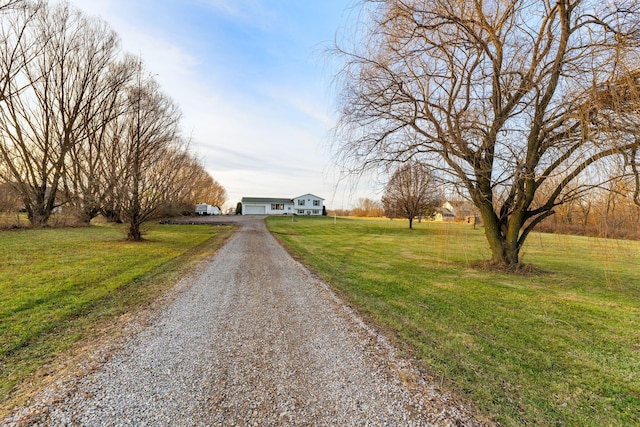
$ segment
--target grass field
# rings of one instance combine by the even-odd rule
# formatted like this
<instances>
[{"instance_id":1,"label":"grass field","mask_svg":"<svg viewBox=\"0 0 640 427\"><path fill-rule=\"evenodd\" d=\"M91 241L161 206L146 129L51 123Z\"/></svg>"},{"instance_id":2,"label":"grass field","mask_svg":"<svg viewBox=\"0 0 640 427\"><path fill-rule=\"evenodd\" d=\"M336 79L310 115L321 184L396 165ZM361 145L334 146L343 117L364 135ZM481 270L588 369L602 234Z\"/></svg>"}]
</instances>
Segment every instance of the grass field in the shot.
<instances>
[{"instance_id":1,"label":"grass field","mask_svg":"<svg viewBox=\"0 0 640 427\"><path fill-rule=\"evenodd\" d=\"M299 217L296 223L286 218L272 217L267 220L269 227L279 239L326 280L366 318L388 334L408 356L418 358L424 371L473 402L483 415L504 425L565 426L621 426L640 425L640 242L620 241L547 234L531 234L522 259L541 270L541 274L517 276L475 269L476 262L490 257L482 228L474 230L468 225L422 223L409 230L405 221L341 219Z\"/></svg>"},{"instance_id":2,"label":"grass field","mask_svg":"<svg viewBox=\"0 0 640 427\"><path fill-rule=\"evenodd\" d=\"M90 337L101 324L149 303L171 287L186 270L215 251L232 231L231 227L153 225L143 243L133 243L124 241L125 233L121 226L104 224L85 228L0 231L0 410L13 398L12 391L35 371L75 344Z\"/></svg>"}]
</instances>

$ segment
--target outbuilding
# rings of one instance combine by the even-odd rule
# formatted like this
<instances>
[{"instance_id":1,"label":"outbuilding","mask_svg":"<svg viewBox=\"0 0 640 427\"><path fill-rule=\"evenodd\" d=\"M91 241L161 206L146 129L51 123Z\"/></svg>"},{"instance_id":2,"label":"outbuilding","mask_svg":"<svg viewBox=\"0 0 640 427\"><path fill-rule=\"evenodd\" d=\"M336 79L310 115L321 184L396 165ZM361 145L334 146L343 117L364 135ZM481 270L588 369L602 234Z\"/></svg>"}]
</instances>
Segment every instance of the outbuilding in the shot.
<instances>
[{"instance_id":1,"label":"outbuilding","mask_svg":"<svg viewBox=\"0 0 640 427\"><path fill-rule=\"evenodd\" d=\"M195 214L198 215L220 215L221 211L219 207L218 206L210 205L206 203L201 203L196 205L195 210Z\"/></svg>"}]
</instances>

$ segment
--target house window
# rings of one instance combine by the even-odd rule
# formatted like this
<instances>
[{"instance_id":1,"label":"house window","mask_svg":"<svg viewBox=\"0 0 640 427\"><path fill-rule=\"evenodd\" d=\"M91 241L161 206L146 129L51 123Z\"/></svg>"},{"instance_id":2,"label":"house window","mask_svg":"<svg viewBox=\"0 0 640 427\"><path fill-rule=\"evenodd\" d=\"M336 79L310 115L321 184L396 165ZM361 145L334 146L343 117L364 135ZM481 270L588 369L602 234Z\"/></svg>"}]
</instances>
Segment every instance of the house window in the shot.
<instances>
[{"instance_id":1,"label":"house window","mask_svg":"<svg viewBox=\"0 0 640 427\"><path fill-rule=\"evenodd\" d=\"M305 204L305 200L301 199L298 200L298 205L300 206L304 206Z\"/></svg>"},{"instance_id":2,"label":"house window","mask_svg":"<svg viewBox=\"0 0 640 427\"><path fill-rule=\"evenodd\" d=\"M313 206L320 206L320 201L318 200L313 200Z\"/></svg>"},{"instance_id":3,"label":"house window","mask_svg":"<svg viewBox=\"0 0 640 427\"><path fill-rule=\"evenodd\" d=\"M297 213L300 214L304 214L305 211L303 210L297 210Z\"/></svg>"},{"instance_id":4,"label":"house window","mask_svg":"<svg viewBox=\"0 0 640 427\"><path fill-rule=\"evenodd\" d=\"M319 215L320 213L320 211L319 210L315 210L313 211L314 215Z\"/></svg>"},{"instance_id":5,"label":"house window","mask_svg":"<svg viewBox=\"0 0 640 427\"><path fill-rule=\"evenodd\" d=\"M271 204L271 210L284 210L284 204Z\"/></svg>"}]
</instances>

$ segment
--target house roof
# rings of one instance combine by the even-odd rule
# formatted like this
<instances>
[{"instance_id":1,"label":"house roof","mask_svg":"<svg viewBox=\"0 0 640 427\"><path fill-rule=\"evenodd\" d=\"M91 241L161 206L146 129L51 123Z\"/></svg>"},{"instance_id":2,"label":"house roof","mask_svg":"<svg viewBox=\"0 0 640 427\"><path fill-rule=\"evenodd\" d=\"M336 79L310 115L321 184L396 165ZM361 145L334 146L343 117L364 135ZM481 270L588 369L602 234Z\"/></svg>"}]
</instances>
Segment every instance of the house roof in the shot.
<instances>
[{"instance_id":1,"label":"house roof","mask_svg":"<svg viewBox=\"0 0 640 427\"><path fill-rule=\"evenodd\" d=\"M294 199L298 199L303 198L309 196L316 198L316 199L325 200L325 199L318 196L314 195L310 193L309 193L302 195L294 198Z\"/></svg>"},{"instance_id":2,"label":"house roof","mask_svg":"<svg viewBox=\"0 0 640 427\"><path fill-rule=\"evenodd\" d=\"M243 197L241 201L243 204L248 203L264 204L268 203L285 204L293 204L292 199L284 198L275 198L253 197Z\"/></svg>"}]
</instances>

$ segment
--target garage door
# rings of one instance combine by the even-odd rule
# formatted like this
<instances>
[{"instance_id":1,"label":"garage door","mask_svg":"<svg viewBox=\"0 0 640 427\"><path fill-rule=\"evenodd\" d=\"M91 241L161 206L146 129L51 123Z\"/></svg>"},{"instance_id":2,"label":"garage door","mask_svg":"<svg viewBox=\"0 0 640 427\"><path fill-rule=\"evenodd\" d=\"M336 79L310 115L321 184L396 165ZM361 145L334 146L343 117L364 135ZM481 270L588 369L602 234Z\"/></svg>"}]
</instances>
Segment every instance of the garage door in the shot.
<instances>
[{"instance_id":1,"label":"garage door","mask_svg":"<svg viewBox=\"0 0 640 427\"><path fill-rule=\"evenodd\" d=\"M263 215L266 213L265 206L257 205L246 205L244 208L244 214L257 215Z\"/></svg>"}]
</instances>

